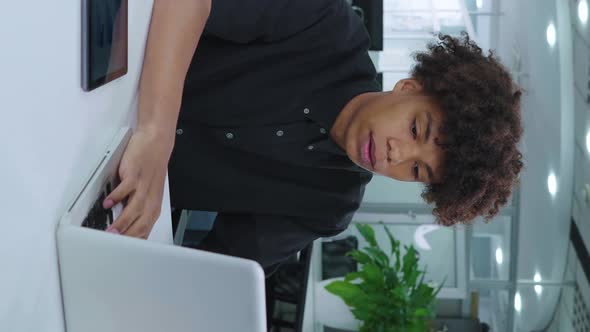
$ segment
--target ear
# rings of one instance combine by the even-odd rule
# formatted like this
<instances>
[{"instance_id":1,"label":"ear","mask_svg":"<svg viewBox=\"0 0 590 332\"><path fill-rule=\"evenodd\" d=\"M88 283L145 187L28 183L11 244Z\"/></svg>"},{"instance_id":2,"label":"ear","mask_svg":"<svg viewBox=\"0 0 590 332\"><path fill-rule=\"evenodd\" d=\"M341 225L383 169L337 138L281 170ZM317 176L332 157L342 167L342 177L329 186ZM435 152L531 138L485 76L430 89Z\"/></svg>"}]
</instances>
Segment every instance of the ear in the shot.
<instances>
[{"instance_id":1,"label":"ear","mask_svg":"<svg viewBox=\"0 0 590 332\"><path fill-rule=\"evenodd\" d=\"M416 79L410 78L406 78L408 79L403 79L397 82L395 86L392 91L392 93L399 94L410 94L417 93L421 91L422 91L422 86Z\"/></svg>"}]
</instances>

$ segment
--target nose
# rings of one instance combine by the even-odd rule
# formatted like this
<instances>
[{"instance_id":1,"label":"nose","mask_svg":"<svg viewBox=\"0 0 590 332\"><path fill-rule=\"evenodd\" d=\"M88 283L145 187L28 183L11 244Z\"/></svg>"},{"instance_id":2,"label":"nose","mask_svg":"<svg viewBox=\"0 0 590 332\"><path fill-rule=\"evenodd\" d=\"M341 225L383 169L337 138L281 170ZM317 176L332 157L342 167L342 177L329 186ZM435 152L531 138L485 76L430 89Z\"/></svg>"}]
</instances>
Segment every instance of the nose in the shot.
<instances>
[{"instance_id":1,"label":"nose","mask_svg":"<svg viewBox=\"0 0 590 332\"><path fill-rule=\"evenodd\" d=\"M388 145L387 157L390 164L394 166L401 164L405 162L414 159L417 152L417 148L415 145L408 142L402 142L396 139L390 139L387 141Z\"/></svg>"}]
</instances>

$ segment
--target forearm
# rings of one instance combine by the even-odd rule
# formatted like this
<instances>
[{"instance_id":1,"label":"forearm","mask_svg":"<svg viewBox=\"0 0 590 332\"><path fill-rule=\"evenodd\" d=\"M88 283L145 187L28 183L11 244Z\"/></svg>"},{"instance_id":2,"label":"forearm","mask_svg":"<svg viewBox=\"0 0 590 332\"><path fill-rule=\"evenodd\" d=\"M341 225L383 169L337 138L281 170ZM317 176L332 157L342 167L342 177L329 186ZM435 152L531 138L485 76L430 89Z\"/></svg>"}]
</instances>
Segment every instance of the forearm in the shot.
<instances>
[{"instance_id":1,"label":"forearm","mask_svg":"<svg viewBox=\"0 0 590 332\"><path fill-rule=\"evenodd\" d=\"M138 130L147 129L159 133L173 141L175 129L180 107L184 82L187 72L199 40L210 12L211 0L155 0L150 26L139 90Z\"/></svg>"}]
</instances>

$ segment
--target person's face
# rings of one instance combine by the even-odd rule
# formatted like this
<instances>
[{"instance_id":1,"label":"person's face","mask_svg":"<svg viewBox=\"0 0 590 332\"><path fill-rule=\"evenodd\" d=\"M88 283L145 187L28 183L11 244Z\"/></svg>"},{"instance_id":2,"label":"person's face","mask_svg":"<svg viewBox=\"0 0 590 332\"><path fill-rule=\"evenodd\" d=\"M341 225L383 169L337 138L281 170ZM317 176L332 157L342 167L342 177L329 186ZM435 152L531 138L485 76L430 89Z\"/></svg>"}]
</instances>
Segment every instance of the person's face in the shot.
<instances>
[{"instance_id":1,"label":"person's face","mask_svg":"<svg viewBox=\"0 0 590 332\"><path fill-rule=\"evenodd\" d=\"M402 181L416 181L426 183L439 183L442 176L443 151L435 142L439 135L438 129L441 124L443 116L439 107L431 98L421 94L422 88L418 82L412 79L399 81L393 90L385 95L374 99L362 105L352 116L350 124L345 134L345 143L347 155L356 164L374 173Z\"/></svg>"}]
</instances>

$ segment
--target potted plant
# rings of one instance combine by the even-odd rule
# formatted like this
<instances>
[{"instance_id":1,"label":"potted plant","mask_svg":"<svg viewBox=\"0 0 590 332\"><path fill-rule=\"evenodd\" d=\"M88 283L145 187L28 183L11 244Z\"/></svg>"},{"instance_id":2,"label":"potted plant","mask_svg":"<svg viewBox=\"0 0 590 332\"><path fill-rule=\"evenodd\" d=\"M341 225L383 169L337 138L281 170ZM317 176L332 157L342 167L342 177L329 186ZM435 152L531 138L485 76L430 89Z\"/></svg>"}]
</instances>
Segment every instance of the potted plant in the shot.
<instances>
[{"instance_id":1,"label":"potted plant","mask_svg":"<svg viewBox=\"0 0 590 332\"><path fill-rule=\"evenodd\" d=\"M340 297L349 308L352 314L360 323L360 332L367 332L428 331L429 321L435 317L435 299L444 282L437 289L432 285L424 282L425 270L419 270L419 254L413 246L404 246L405 254L402 255L400 244L392 235L388 228L384 224L384 229L388 236L392 249L388 255L381 249L376 240L374 230L370 225L362 224L356 224L357 229L370 246L361 249L352 251L346 254L353 258L360 266L359 272L348 273L344 279L330 282L325 288L328 292Z\"/></svg>"}]
</instances>

